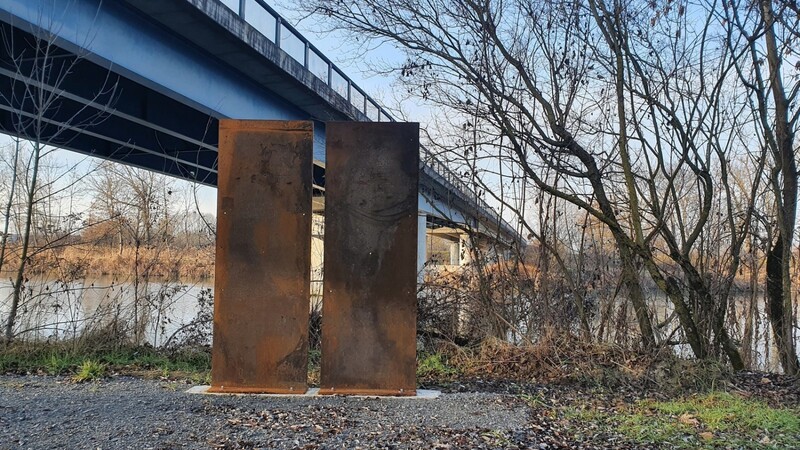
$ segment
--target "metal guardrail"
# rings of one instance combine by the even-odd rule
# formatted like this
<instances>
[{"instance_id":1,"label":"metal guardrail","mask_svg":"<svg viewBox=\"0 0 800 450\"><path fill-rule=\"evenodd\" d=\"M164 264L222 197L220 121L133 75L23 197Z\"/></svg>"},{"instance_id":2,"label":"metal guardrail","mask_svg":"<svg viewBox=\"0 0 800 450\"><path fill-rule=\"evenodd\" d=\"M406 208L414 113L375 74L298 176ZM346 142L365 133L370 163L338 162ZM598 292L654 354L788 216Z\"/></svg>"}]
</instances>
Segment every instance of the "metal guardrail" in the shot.
<instances>
[{"instance_id":1,"label":"metal guardrail","mask_svg":"<svg viewBox=\"0 0 800 450\"><path fill-rule=\"evenodd\" d=\"M306 69L328 85L371 121L396 121L382 106L352 81L349 77L270 6L262 0L221 0L223 4L236 13L244 20L269 39L288 55L303 65ZM421 145L422 155L421 163L440 175L477 206L483 214L513 232L514 228L503 219L469 186L433 153Z\"/></svg>"}]
</instances>

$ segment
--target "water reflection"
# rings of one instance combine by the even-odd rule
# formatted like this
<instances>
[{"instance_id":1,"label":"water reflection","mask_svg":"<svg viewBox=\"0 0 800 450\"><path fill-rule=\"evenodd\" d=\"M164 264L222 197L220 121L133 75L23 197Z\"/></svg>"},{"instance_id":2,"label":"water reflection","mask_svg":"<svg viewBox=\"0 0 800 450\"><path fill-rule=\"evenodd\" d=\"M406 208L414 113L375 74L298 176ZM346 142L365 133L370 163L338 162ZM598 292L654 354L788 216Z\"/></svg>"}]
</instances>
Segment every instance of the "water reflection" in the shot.
<instances>
[{"instance_id":1,"label":"water reflection","mask_svg":"<svg viewBox=\"0 0 800 450\"><path fill-rule=\"evenodd\" d=\"M753 369L774 372L781 372L782 370L766 311L764 293L760 289L752 292L748 289L734 289L731 293L728 311L728 329L735 338L745 360L750 359L750 364ZM666 322L673 317L672 328L661 330L661 338L673 337L671 340L681 339L680 330L675 330L678 326L677 318L673 318L674 311L672 303L662 291L654 290L649 293L651 310L654 314L655 323ZM690 357L694 356L688 344L682 343L672 347L679 356ZM750 346L750 355L743 346L748 345L739 338L746 335L749 327L751 340ZM747 323L750 305L754 306L751 323ZM795 340L800 345L800 336L795 329ZM631 326L635 326L634 317L630 317ZM795 309L795 318L799 312Z\"/></svg>"},{"instance_id":2,"label":"water reflection","mask_svg":"<svg viewBox=\"0 0 800 450\"><path fill-rule=\"evenodd\" d=\"M183 325L192 320L197 314L198 304L197 300L203 290L210 291L213 287L213 280L187 281L154 280L134 282L129 279L107 276L98 276L68 282L46 277L31 279L26 283L19 308L19 322L15 328L16 333L35 339L66 339L79 336L85 330L95 330L116 321L133 331L134 324L138 324L140 339L155 346L163 344ZM3 276L0 280L0 317L5 317L8 313L13 292L10 276Z\"/></svg>"}]
</instances>

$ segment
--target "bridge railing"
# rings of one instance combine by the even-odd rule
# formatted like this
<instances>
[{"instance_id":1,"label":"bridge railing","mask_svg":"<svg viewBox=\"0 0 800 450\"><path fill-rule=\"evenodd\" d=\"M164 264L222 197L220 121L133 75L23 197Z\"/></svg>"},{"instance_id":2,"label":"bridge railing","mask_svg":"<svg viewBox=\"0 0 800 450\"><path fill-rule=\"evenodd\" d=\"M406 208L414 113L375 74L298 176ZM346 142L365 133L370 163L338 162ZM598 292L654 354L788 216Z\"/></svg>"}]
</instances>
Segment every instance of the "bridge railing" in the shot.
<instances>
[{"instance_id":1,"label":"bridge railing","mask_svg":"<svg viewBox=\"0 0 800 450\"><path fill-rule=\"evenodd\" d=\"M328 85L371 121L396 121L393 117L375 100L351 80L348 76L269 5L262 0L221 0L225 5L278 46L283 51L302 65L306 69ZM472 186L467 185L461 178L432 152L422 146L422 163L455 187L486 216L513 234L515 230L491 208L475 191Z\"/></svg>"}]
</instances>

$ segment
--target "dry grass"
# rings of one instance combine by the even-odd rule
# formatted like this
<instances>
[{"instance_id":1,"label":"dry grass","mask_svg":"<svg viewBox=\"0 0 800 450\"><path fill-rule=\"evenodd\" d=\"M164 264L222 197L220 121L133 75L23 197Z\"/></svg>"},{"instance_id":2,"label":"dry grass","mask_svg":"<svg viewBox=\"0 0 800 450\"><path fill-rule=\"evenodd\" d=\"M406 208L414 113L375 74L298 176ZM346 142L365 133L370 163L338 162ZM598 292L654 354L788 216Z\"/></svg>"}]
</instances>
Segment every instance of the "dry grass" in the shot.
<instances>
[{"instance_id":1,"label":"dry grass","mask_svg":"<svg viewBox=\"0 0 800 450\"><path fill-rule=\"evenodd\" d=\"M499 340L486 340L476 349L470 352L461 352L461 358L451 359L461 366L468 375L488 375L502 379L512 379L523 381L552 382L589 375L593 379L602 379L609 368L626 372L635 371L637 366L635 355L618 347L601 344L586 343L575 337L568 335L549 333L532 345L512 345Z\"/></svg>"},{"instance_id":2,"label":"dry grass","mask_svg":"<svg viewBox=\"0 0 800 450\"><path fill-rule=\"evenodd\" d=\"M87 245L73 245L37 254L29 267L30 273L39 274L58 272L74 274L76 278L88 275L96 276L103 275L120 275L129 276L134 274L135 266L138 262L138 273L143 276L174 279L204 279L214 277L214 247L177 249L165 248L140 248L137 255L135 248L127 247L120 252L117 248Z\"/></svg>"},{"instance_id":3,"label":"dry grass","mask_svg":"<svg viewBox=\"0 0 800 450\"><path fill-rule=\"evenodd\" d=\"M683 360L666 351L659 354L639 352L608 344L587 342L576 336L562 333L547 333L532 345L515 345L489 338L475 348L465 348L443 343L437 349L449 366L458 372L458 376L495 380L543 383L576 383L589 386L610 387L625 385L646 386L658 386L666 391L677 392L712 389L729 375L723 364L711 361Z\"/></svg>"}]
</instances>

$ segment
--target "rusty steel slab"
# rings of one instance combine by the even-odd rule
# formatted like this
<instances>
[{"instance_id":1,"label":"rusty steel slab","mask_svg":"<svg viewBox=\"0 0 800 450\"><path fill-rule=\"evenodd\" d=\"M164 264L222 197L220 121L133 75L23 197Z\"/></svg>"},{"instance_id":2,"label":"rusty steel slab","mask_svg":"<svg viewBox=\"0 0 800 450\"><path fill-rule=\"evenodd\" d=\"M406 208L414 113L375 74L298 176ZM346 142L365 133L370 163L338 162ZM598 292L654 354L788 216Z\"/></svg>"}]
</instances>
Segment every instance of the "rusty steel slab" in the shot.
<instances>
[{"instance_id":1,"label":"rusty steel slab","mask_svg":"<svg viewBox=\"0 0 800 450\"><path fill-rule=\"evenodd\" d=\"M287 122L219 120L219 165L215 292L211 392L266 393L304 393L307 388L307 368L312 206L313 124L306 121Z\"/></svg>"},{"instance_id":2,"label":"rusty steel slab","mask_svg":"<svg viewBox=\"0 0 800 450\"><path fill-rule=\"evenodd\" d=\"M321 377L320 394L412 395L416 393L416 309L419 146L419 125L415 123L371 123L333 122L326 124L326 185Z\"/></svg>"}]
</instances>

